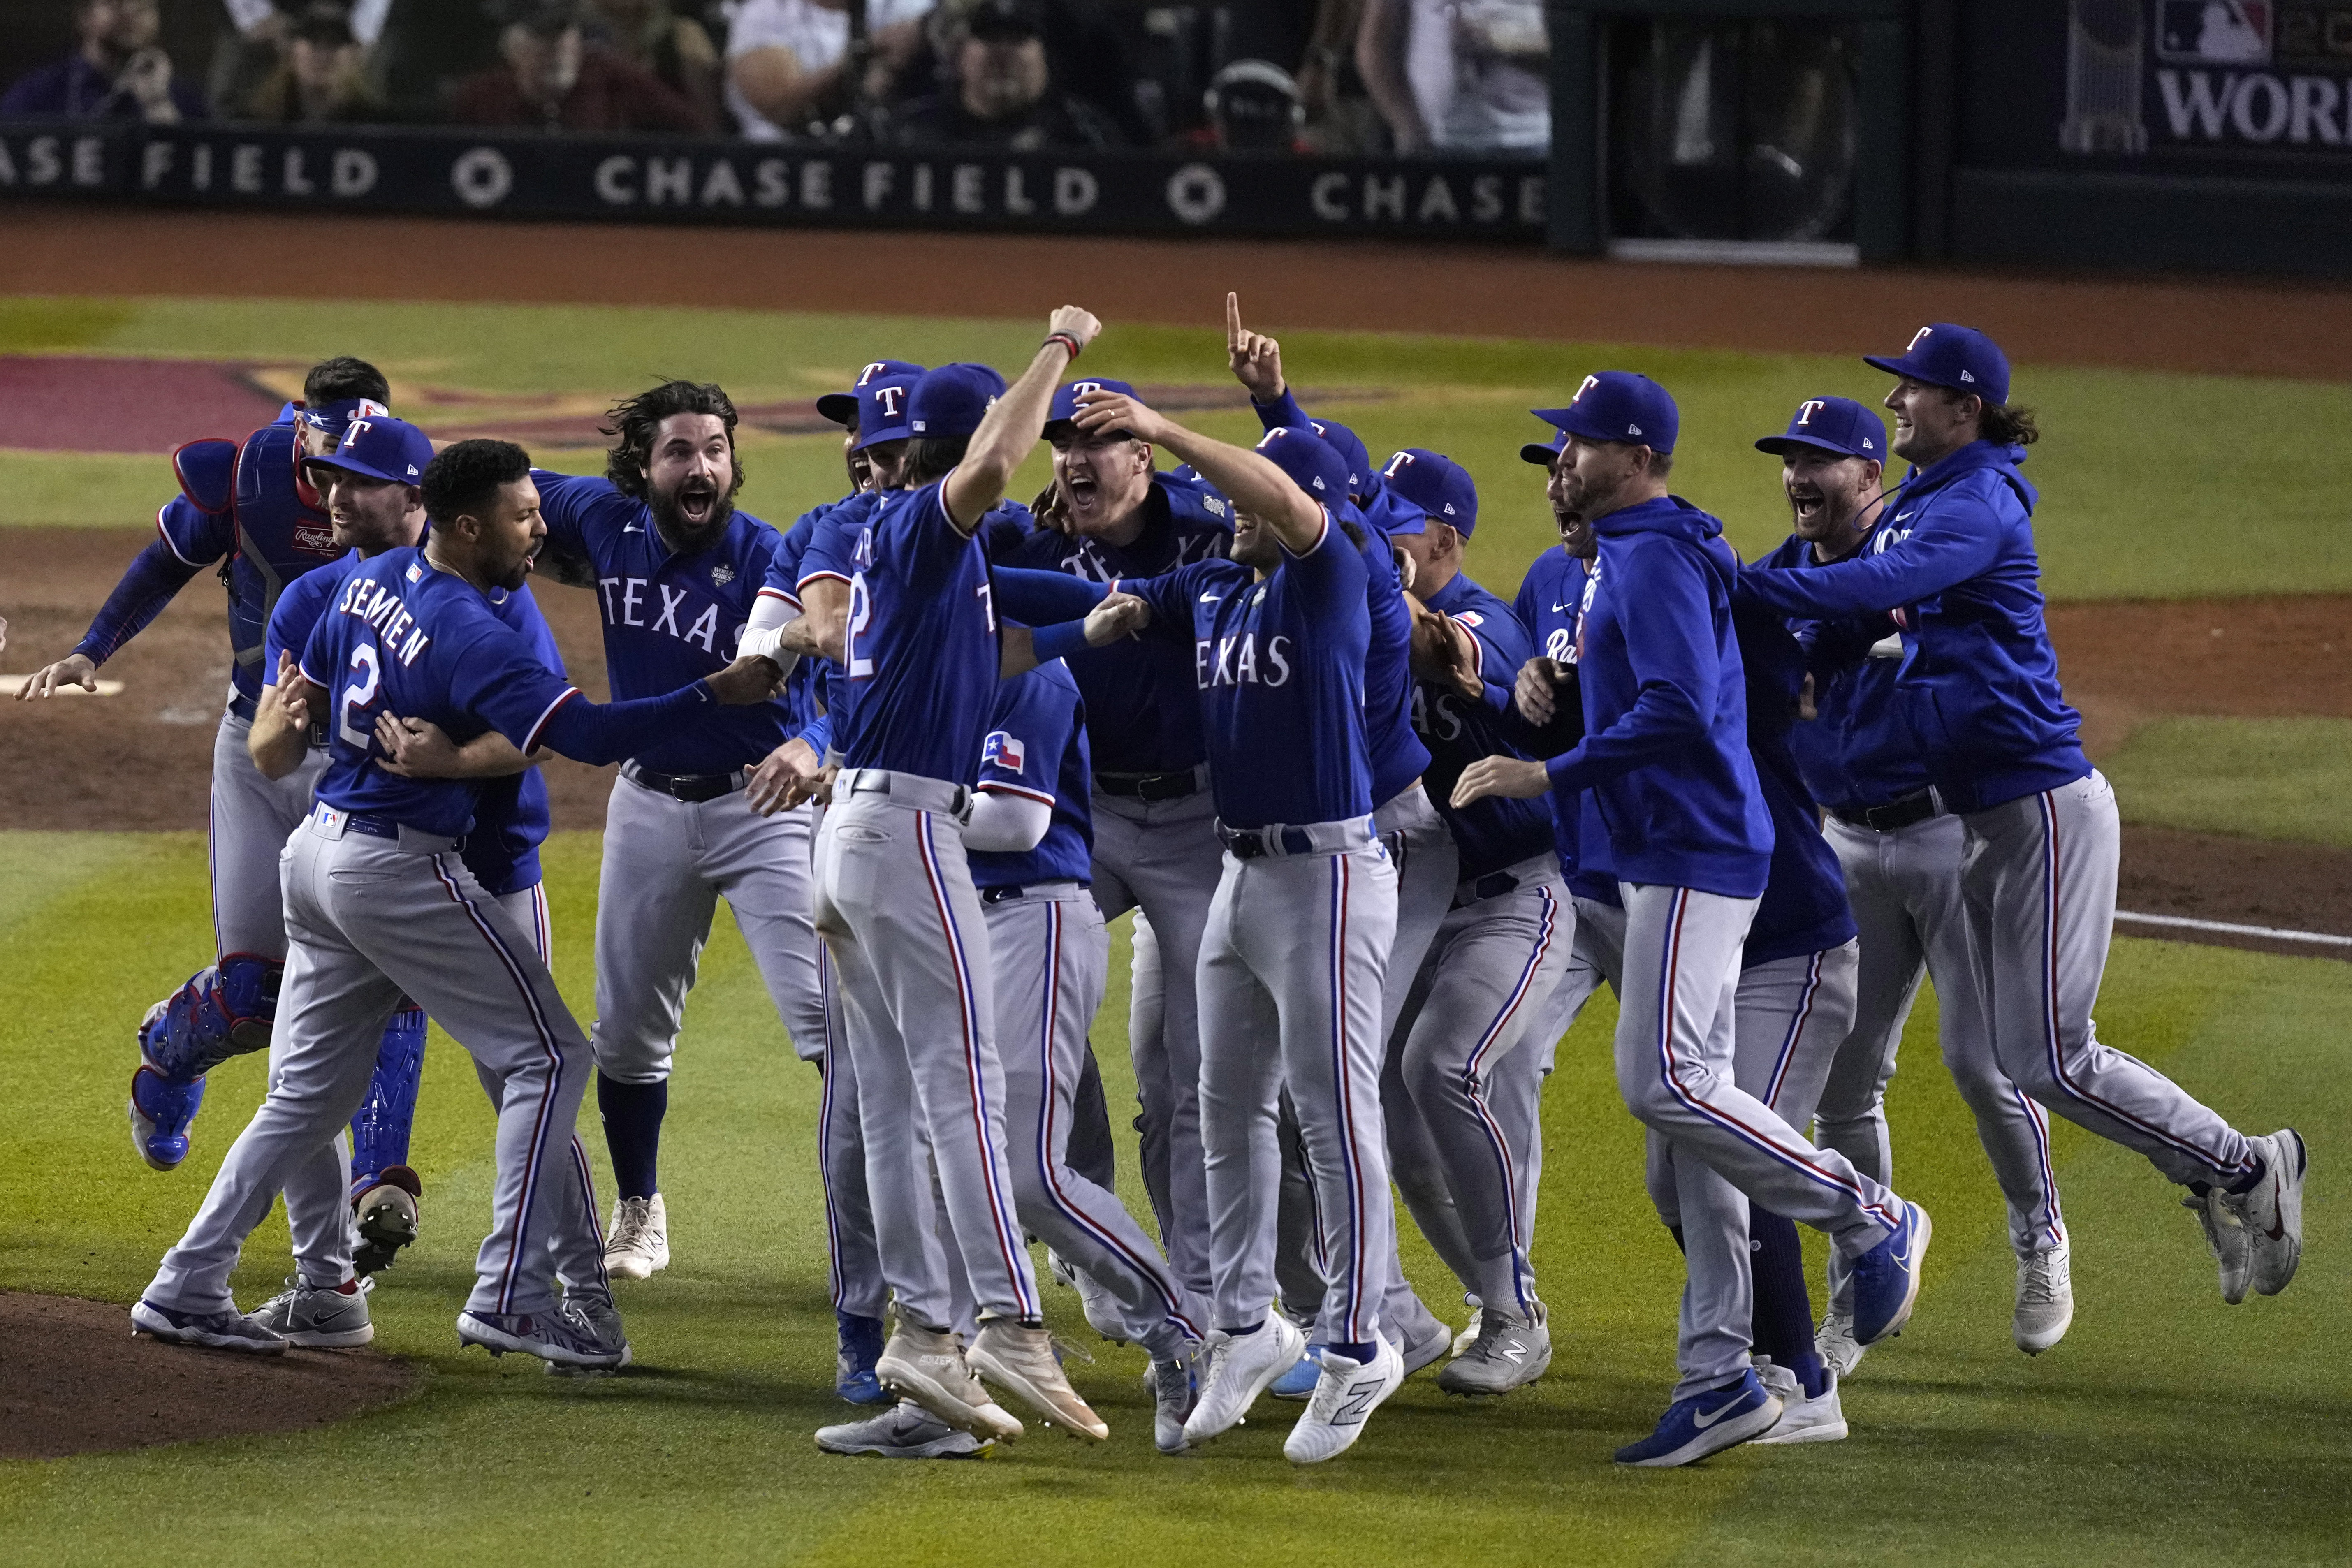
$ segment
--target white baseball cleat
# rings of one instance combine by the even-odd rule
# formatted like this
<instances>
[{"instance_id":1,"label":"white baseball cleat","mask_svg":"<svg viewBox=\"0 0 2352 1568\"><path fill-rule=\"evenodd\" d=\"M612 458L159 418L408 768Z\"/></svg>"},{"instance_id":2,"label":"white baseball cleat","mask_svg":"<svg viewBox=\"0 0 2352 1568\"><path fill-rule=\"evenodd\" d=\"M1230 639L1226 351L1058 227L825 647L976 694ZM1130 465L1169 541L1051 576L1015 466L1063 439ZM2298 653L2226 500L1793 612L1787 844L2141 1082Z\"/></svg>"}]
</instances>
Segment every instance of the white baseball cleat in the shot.
<instances>
[{"instance_id":1,"label":"white baseball cleat","mask_svg":"<svg viewBox=\"0 0 2352 1568\"><path fill-rule=\"evenodd\" d=\"M2251 1284L2252 1249L2245 1229L2235 1214L2221 1203L2218 1189L2209 1189L2200 1194L2193 1192L2180 1199L2182 1205L2196 1214L2218 1266L2220 1291L2226 1305L2242 1303Z\"/></svg>"},{"instance_id":2,"label":"white baseball cleat","mask_svg":"<svg viewBox=\"0 0 2352 1568\"><path fill-rule=\"evenodd\" d=\"M1354 1445L1370 1415L1403 1381L1402 1363L1394 1346L1384 1339L1375 1339L1375 1358L1367 1365L1328 1348L1316 1352L1323 1372L1315 1393L1284 1444L1285 1455L1296 1464L1325 1462Z\"/></svg>"},{"instance_id":3,"label":"white baseball cleat","mask_svg":"<svg viewBox=\"0 0 2352 1568\"><path fill-rule=\"evenodd\" d=\"M1754 1369L1765 1390L1783 1402L1780 1417L1763 1435L1749 1440L1759 1444L1789 1445L1843 1440L1849 1436L1849 1427L1842 1413L1837 1373L1826 1367L1822 1394L1808 1399L1793 1372L1762 1357L1754 1358Z\"/></svg>"},{"instance_id":4,"label":"white baseball cleat","mask_svg":"<svg viewBox=\"0 0 2352 1568\"><path fill-rule=\"evenodd\" d=\"M1282 1314L1269 1311L1262 1327L1254 1331L1237 1335L1216 1330L1211 1331L1202 1348L1208 1372L1196 1406L1184 1426L1187 1442L1197 1445L1220 1436L1243 1420L1251 1405L1270 1384L1297 1363L1307 1345L1302 1332Z\"/></svg>"},{"instance_id":5,"label":"white baseball cleat","mask_svg":"<svg viewBox=\"0 0 2352 1568\"><path fill-rule=\"evenodd\" d=\"M1070 1385L1046 1329L1025 1327L1012 1318L984 1319L966 1356L972 1372L1009 1392L1047 1421L1095 1440L1107 1439L1110 1430Z\"/></svg>"},{"instance_id":6,"label":"white baseball cleat","mask_svg":"<svg viewBox=\"0 0 2352 1568\"><path fill-rule=\"evenodd\" d=\"M952 1332L928 1329L901 1318L876 1364L878 1383L926 1409L947 1425L985 1439L1010 1441L1024 1435L1023 1424L993 1402L968 1365L963 1350Z\"/></svg>"},{"instance_id":7,"label":"white baseball cleat","mask_svg":"<svg viewBox=\"0 0 2352 1568\"><path fill-rule=\"evenodd\" d=\"M2062 1341L2071 1324L2074 1305L2071 1281L2069 1246L2063 1241L2050 1247L2033 1249L2019 1258L2012 1337L2018 1348L2030 1355L2038 1355Z\"/></svg>"},{"instance_id":8,"label":"white baseball cleat","mask_svg":"<svg viewBox=\"0 0 2352 1568\"><path fill-rule=\"evenodd\" d=\"M2266 1296L2278 1294L2291 1281L2298 1268L2302 1240L2302 1194L2308 1153L2299 1134L2290 1127L2272 1135L2248 1140L2265 1164L2262 1178L2246 1194L2216 1193L2217 1198L2242 1225L2250 1248L2250 1279L2254 1291Z\"/></svg>"},{"instance_id":9,"label":"white baseball cleat","mask_svg":"<svg viewBox=\"0 0 2352 1568\"><path fill-rule=\"evenodd\" d=\"M1866 1348L1859 1344L1854 1336L1852 1311L1832 1307L1825 1316L1816 1332L1816 1352L1825 1365L1841 1379L1850 1376L1866 1353Z\"/></svg>"},{"instance_id":10,"label":"white baseball cleat","mask_svg":"<svg viewBox=\"0 0 2352 1568\"><path fill-rule=\"evenodd\" d=\"M667 1217L663 1196L657 1192L649 1197L616 1199L606 1243L604 1259L607 1274L617 1279L643 1279L667 1267L671 1258L667 1237Z\"/></svg>"},{"instance_id":11,"label":"white baseball cleat","mask_svg":"<svg viewBox=\"0 0 2352 1568\"><path fill-rule=\"evenodd\" d=\"M1104 1339L1121 1345L1129 1342L1123 1313L1115 1297L1087 1272L1048 1248L1047 1260L1052 1277L1060 1284L1076 1291L1079 1296L1082 1311L1089 1326Z\"/></svg>"}]
</instances>

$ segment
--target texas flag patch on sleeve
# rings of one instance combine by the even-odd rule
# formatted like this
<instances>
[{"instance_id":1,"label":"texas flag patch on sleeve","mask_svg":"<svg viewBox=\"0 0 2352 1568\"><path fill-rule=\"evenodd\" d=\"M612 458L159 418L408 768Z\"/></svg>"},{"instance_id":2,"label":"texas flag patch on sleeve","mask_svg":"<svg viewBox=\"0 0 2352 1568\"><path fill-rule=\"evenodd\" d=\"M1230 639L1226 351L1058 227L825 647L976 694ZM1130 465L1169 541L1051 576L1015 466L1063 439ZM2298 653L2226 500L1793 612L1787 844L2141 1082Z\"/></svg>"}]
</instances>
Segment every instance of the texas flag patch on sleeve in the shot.
<instances>
[{"instance_id":1,"label":"texas flag patch on sleeve","mask_svg":"<svg viewBox=\"0 0 2352 1568\"><path fill-rule=\"evenodd\" d=\"M991 731L983 740L982 766L995 766L1015 774L1023 773L1024 765L1024 752L1021 742L1006 731Z\"/></svg>"}]
</instances>

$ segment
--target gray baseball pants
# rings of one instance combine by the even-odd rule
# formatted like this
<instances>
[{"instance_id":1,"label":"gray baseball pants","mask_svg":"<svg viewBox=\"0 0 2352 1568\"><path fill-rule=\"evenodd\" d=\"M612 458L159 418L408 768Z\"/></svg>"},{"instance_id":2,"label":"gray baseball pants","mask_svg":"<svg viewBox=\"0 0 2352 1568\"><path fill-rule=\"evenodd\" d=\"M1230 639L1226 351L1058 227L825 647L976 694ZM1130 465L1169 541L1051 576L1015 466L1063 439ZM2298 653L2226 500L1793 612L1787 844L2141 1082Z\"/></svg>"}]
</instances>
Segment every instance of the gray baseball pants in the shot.
<instances>
[{"instance_id":1,"label":"gray baseball pants","mask_svg":"<svg viewBox=\"0 0 2352 1568\"><path fill-rule=\"evenodd\" d=\"M1381 994L1397 913L1393 864L1363 819L1307 827L1319 847L1313 852L1241 860L1228 854L1202 942L1198 977L1202 1025L1202 1105L1214 1277L1213 1327L1242 1330L1260 1323L1274 1296L1280 1167L1276 1102L1286 1087L1297 1112L1329 1272L1319 1325L1329 1343L1366 1343L1378 1333L1381 1299L1394 1268L1393 1224L1380 1095Z\"/></svg>"},{"instance_id":2,"label":"gray baseball pants","mask_svg":"<svg viewBox=\"0 0 2352 1568\"><path fill-rule=\"evenodd\" d=\"M1118 1305L1128 1337L1165 1360L1206 1333L1205 1304L1183 1287L1116 1194L1070 1169L1066 1156L1076 1095L1087 1050L1087 1031L1106 989L1109 943L1106 922L1085 885L1066 881L1036 885L983 905L996 983L998 1054L1005 1080L1007 1151L1012 1163L1012 1186L1021 1224L1065 1261L1090 1276Z\"/></svg>"},{"instance_id":3,"label":"gray baseball pants","mask_svg":"<svg viewBox=\"0 0 2352 1568\"><path fill-rule=\"evenodd\" d=\"M2116 802L2108 782L2095 771L2068 784L1961 817L1966 834L1960 879L1973 964L2001 1068L2027 1094L2070 1121L2145 1155L2169 1181L2228 1184L2252 1172L2255 1159L2244 1136L2155 1068L2097 1040L2091 1015L2111 941L2120 845Z\"/></svg>"},{"instance_id":4,"label":"gray baseball pants","mask_svg":"<svg viewBox=\"0 0 2352 1568\"><path fill-rule=\"evenodd\" d=\"M2053 1171L2046 1113L2000 1068L1971 959L1960 878L1965 831L1960 818L1947 813L1883 834L1829 817L1824 835L1839 858L1861 941L1855 1023L1838 1048L1818 1106L1816 1136L1881 1184L1891 1181L1892 1152L1884 1102L1901 1038L1923 977L1935 981L1942 1058L1969 1110L2006 1203L2011 1245L2020 1255L2065 1237L2060 1199Z\"/></svg>"},{"instance_id":5,"label":"gray baseball pants","mask_svg":"<svg viewBox=\"0 0 2352 1568\"><path fill-rule=\"evenodd\" d=\"M844 770L818 834L815 923L833 953L845 1014L877 1247L883 1271L903 1310L929 1327L945 1327L952 1312L924 1248L937 1247L934 1204L909 1192L927 1133L957 1253L982 1313L1035 1320L1042 1310L1013 1195L1006 1137L1005 1087L995 1042L995 984L987 929L958 828L968 794L961 785L880 770Z\"/></svg>"},{"instance_id":6,"label":"gray baseball pants","mask_svg":"<svg viewBox=\"0 0 2352 1568\"><path fill-rule=\"evenodd\" d=\"M321 806L289 838L281 855L281 886L290 945L275 1029L276 1072L261 1107L234 1145L187 1234L166 1255L147 1296L158 1305L203 1313L234 1310L227 1282L244 1241L289 1181L334 1176L334 1205L341 1209L343 1179L333 1140L366 1095L383 1025L406 994L425 1008L499 1080L499 1093L492 1229L480 1248L468 1310L497 1313L545 1311L552 1303L554 1273L548 1243L578 1201L570 1144L591 1056L523 922L480 889L447 841L406 832L396 841L346 832L342 815ZM348 1278L348 1242L344 1242L340 1278ZM332 1247L313 1235L304 1247Z\"/></svg>"},{"instance_id":7,"label":"gray baseball pants","mask_svg":"<svg viewBox=\"0 0 2352 1568\"><path fill-rule=\"evenodd\" d=\"M288 944L278 859L290 835L310 811L316 785L326 766L325 752L307 750L301 763L286 777L273 782L260 772L247 751L251 722L228 712L218 725L214 747L208 829L208 853L216 954L250 952L276 962L285 958Z\"/></svg>"}]
</instances>

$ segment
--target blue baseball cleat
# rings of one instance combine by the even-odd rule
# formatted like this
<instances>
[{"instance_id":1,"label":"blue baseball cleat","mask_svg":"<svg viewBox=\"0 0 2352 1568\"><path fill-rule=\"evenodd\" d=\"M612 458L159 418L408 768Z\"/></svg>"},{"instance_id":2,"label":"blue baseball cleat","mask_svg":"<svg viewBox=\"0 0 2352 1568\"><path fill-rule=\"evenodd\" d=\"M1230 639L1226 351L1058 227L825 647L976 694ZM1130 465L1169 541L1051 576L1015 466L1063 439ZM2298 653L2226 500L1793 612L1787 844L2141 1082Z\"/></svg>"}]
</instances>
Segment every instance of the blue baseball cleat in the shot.
<instances>
[{"instance_id":1,"label":"blue baseball cleat","mask_svg":"<svg viewBox=\"0 0 2352 1568\"><path fill-rule=\"evenodd\" d=\"M1618 1464L1649 1468L1671 1468L1689 1464L1769 1432L1783 1412L1783 1400L1765 1388L1751 1368L1735 1384L1674 1402L1649 1437L1617 1449L1614 1458Z\"/></svg>"},{"instance_id":2,"label":"blue baseball cleat","mask_svg":"<svg viewBox=\"0 0 2352 1568\"><path fill-rule=\"evenodd\" d=\"M884 1347L884 1325L881 1320L836 1310L838 1342L835 1392L845 1401L856 1405L875 1405L892 1402L894 1397L879 1383L876 1368Z\"/></svg>"},{"instance_id":3,"label":"blue baseball cleat","mask_svg":"<svg viewBox=\"0 0 2352 1568\"><path fill-rule=\"evenodd\" d=\"M188 1130L203 1101L205 1080L201 1077L187 1084L173 1084L142 1059L131 1080L128 1111L135 1148L150 1168L169 1173L184 1161L190 1147Z\"/></svg>"},{"instance_id":4,"label":"blue baseball cleat","mask_svg":"<svg viewBox=\"0 0 2352 1568\"><path fill-rule=\"evenodd\" d=\"M1925 1208L1905 1200L1903 1222L1880 1243L1852 1261L1854 1341L1864 1347L1900 1331L1912 1313L1920 1281L1920 1269L1932 1236L1932 1223Z\"/></svg>"},{"instance_id":5,"label":"blue baseball cleat","mask_svg":"<svg viewBox=\"0 0 2352 1568\"><path fill-rule=\"evenodd\" d=\"M1313 1352L1325 1347L1310 1345L1307 1353L1288 1370L1268 1385L1266 1392L1274 1397L1286 1400L1304 1401L1312 1397L1321 1374L1321 1368Z\"/></svg>"}]
</instances>

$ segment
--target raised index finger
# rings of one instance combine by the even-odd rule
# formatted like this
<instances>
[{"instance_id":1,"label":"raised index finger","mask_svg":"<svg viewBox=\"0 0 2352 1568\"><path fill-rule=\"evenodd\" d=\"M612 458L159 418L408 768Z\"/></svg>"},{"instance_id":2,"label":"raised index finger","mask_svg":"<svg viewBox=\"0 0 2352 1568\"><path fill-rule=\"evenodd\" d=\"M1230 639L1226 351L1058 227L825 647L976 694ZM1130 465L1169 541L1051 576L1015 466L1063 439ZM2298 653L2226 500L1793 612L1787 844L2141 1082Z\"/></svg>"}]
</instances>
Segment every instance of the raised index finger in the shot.
<instances>
[{"instance_id":1,"label":"raised index finger","mask_svg":"<svg viewBox=\"0 0 2352 1568\"><path fill-rule=\"evenodd\" d=\"M1243 330L1237 293L1229 290L1226 301L1227 329L1229 352L1237 351L1243 347Z\"/></svg>"}]
</instances>

